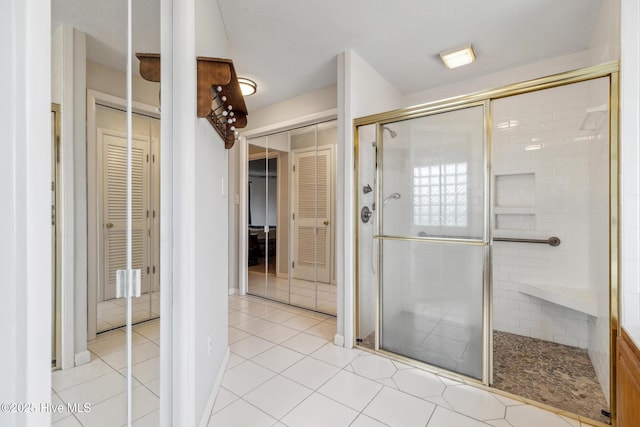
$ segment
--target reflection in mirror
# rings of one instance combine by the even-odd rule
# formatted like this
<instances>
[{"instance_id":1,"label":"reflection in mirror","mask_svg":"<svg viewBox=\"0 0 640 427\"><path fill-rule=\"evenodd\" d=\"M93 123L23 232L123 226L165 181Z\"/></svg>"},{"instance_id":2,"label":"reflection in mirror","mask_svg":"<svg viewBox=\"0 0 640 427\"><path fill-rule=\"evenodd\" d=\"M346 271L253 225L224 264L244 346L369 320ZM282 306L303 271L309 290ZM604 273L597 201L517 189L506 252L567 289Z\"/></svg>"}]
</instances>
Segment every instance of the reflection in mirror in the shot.
<instances>
[{"instance_id":1,"label":"reflection in mirror","mask_svg":"<svg viewBox=\"0 0 640 427\"><path fill-rule=\"evenodd\" d=\"M330 314L336 314L335 236L334 220L335 214L335 146L337 139L337 121L332 121L249 140L248 189L248 293L255 295Z\"/></svg>"}]
</instances>

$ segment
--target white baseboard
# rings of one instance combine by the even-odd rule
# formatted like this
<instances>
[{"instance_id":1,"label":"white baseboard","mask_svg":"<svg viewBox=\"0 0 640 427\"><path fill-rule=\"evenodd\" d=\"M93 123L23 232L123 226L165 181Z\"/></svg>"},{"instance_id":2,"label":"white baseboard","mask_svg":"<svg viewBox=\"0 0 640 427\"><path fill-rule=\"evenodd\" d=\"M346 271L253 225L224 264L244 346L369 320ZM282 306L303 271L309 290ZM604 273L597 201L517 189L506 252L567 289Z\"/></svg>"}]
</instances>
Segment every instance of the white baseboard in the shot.
<instances>
[{"instance_id":1,"label":"white baseboard","mask_svg":"<svg viewBox=\"0 0 640 427\"><path fill-rule=\"evenodd\" d=\"M344 336L339 334L336 334L334 337L334 344L338 346L344 347L345 341Z\"/></svg>"},{"instance_id":2,"label":"white baseboard","mask_svg":"<svg viewBox=\"0 0 640 427\"><path fill-rule=\"evenodd\" d=\"M89 351L85 349L85 351L75 354L74 361L75 366L79 366L90 362L91 360L91 356Z\"/></svg>"},{"instance_id":3,"label":"white baseboard","mask_svg":"<svg viewBox=\"0 0 640 427\"><path fill-rule=\"evenodd\" d=\"M226 370L230 355L230 349L228 346L213 387L202 415L199 425L201 427L206 427L209 422L217 395Z\"/></svg>"},{"instance_id":4,"label":"white baseboard","mask_svg":"<svg viewBox=\"0 0 640 427\"><path fill-rule=\"evenodd\" d=\"M238 288L229 288L228 291L228 295L237 295L238 293Z\"/></svg>"}]
</instances>

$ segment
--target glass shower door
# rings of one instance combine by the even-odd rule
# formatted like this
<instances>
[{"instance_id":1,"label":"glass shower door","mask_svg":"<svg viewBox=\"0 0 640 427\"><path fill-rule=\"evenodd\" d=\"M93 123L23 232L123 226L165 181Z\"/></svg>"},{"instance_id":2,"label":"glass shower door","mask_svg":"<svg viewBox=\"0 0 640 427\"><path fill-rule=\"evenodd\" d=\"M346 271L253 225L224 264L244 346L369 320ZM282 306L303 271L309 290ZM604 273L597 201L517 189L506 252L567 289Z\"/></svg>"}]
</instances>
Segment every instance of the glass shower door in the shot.
<instances>
[{"instance_id":1,"label":"glass shower door","mask_svg":"<svg viewBox=\"0 0 640 427\"><path fill-rule=\"evenodd\" d=\"M488 253L489 247L487 243L485 135L483 105L387 124L379 128L378 165L379 183L376 198L378 225L376 238L379 250L378 277L380 284L380 323L379 348L481 380L485 377L483 366L484 302Z\"/></svg>"}]
</instances>

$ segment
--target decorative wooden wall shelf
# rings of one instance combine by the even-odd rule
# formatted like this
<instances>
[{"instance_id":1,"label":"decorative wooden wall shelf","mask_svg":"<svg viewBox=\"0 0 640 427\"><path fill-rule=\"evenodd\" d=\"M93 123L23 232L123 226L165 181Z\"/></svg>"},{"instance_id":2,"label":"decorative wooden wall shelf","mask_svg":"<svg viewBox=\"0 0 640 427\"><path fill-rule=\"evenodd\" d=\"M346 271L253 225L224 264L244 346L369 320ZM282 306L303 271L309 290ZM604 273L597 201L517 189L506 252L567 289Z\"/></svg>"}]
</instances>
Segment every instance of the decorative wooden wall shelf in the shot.
<instances>
[{"instance_id":1,"label":"decorative wooden wall shelf","mask_svg":"<svg viewBox=\"0 0 640 427\"><path fill-rule=\"evenodd\" d=\"M206 118L225 142L225 148L231 148L237 139L236 128L244 128L247 123L247 110L232 61L228 59L197 57L197 93L198 103L197 116Z\"/></svg>"},{"instance_id":2,"label":"decorative wooden wall shelf","mask_svg":"<svg viewBox=\"0 0 640 427\"><path fill-rule=\"evenodd\" d=\"M140 75L146 80L154 82L160 82L161 69L160 66L160 54L146 53L136 53L136 57L140 60Z\"/></svg>"},{"instance_id":3,"label":"decorative wooden wall shelf","mask_svg":"<svg viewBox=\"0 0 640 427\"><path fill-rule=\"evenodd\" d=\"M223 140L227 149L233 146L237 138L237 129L246 127L248 113L232 61L228 59L201 57L197 57L197 117L206 118ZM160 82L160 54L137 53L136 57L140 60L140 74L145 80Z\"/></svg>"}]
</instances>

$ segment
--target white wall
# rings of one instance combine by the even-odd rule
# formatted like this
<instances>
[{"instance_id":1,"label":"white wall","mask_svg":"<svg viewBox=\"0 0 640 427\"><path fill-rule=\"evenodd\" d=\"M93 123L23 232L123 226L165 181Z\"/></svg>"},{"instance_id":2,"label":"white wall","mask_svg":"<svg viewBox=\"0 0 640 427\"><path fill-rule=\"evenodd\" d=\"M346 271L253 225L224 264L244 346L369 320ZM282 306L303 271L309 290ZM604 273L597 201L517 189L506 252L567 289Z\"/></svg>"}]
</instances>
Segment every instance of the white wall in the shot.
<instances>
[{"instance_id":1,"label":"white wall","mask_svg":"<svg viewBox=\"0 0 640 427\"><path fill-rule=\"evenodd\" d=\"M621 150L620 154L621 162L621 289L621 324L628 332L636 344L640 347L640 150L638 144L640 137L640 124L638 120L640 113L640 30L638 23L640 19L640 4L634 0L622 0L621 5L622 28L621 43L622 47L621 58Z\"/></svg>"},{"instance_id":2,"label":"white wall","mask_svg":"<svg viewBox=\"0 0 640 427\"><path fill-rule=\"evenodd\" d=\"M253 130L299 118L323 111L335 108L337 104L337 88L335 84L282 101L254 111L249 111L247 127L241 130L243 134Z\"/></svg>"},{"instance_id":3,"label":"white wall","mask_svg":"<svg viewBox=\"0 0 640 427\"><path fill-rule=\"evenodd\" d=\"M560 237L562 244L555 246L494 242L493 263L494 329L582 348L590 347L588 315L520 292L522 284L539 285L590 293L593 299L608 292L608 160L608 127L604 112L597 132L579 130L587 109L608 103L608 79L601 79L493 101L493 174L501 179L495 184L496 214L494 237L537 238ZM605 297L597 314L608 324L608 305ZM506 187L517 185L515 179L530 178L529 186ZM600 344L607 348L609 338L605 335ZM533 144L541 149L527 151ZM604 183L604 188L593 183Z\"/></svg>"},{"instance_id":4,"label":"white wall","mask_svg":"<svg viewBox=\"0 0 640 427\"><path fill-rule=\"evenodd\" d=\"M338 316L337 332L335 342L351 348L355 340L354 333L355 269L355 240L356 230L353 224L353 220L356 210L354 188L355 173L354 168L354 145L353 120L360 117L395 109L401 107L401 94L385 80L355 52L348 50L338 55L338 160L336 201L338 209L336 225L337 245L336 256L338 304L337 310Z\"/></svg>"},{"instance_id":5,"label":"white wall","mask_svg":"<svg viewBox=\"0 0 640 427\"><path fill-rule=\"evenodd\" d=\"M51 10L49 0L8 0L0 3L0 53L5 60L0 70L0 91L4 98L0 110L0 126L6 135L0 149L0 233L0 268L4 276L2 282L3 296L0 302L0 338L4 344L4 350L0 355L0 402L48 403L51 398L51 215L50 210L51 152L50 113L51 91L50 58L51 40ZM40 426L50 424L50 414L46 412L24 413L11 413L1 412L0 423L4 426Z\"/></svg>"},{"instance_id":6,"label":"white wall","mask_svg":"<svg viewBox=\"0 0 640 427\"><path fill-rule=\"evenodd\" d=\"M106 66L90 60L86 60L86 87L93 90L118 97L122 99L126 99L126 73ZM160 90L160 83L146 81L134 72L132 76L132 88L133 92L132 96L134 101L149 105L156 107L160 105L160 100L159 96Z\"/></svg>"},{"instance_id":7,"label":"white wall","mask_svg":"<svg viewBox=\"0 0 640 427\"><path fill-rule=\"evenodd\" d=\"M227 168L228 156L222 141L207 121L196 117L196 56L227 57L227 42L217 3L204 0L173 0L173 8L163 6L163 24L173 10L170 38L163 27L162 56L172 67L172 72L163 73L162 86L170 92L168 96L171 107L162 113L162 121L170 120L172 124L171 136L163 135L163 158L168 148L173 163L162 171L162 201L171 204L171 212L162 218L170 218L172 242L163 240L162 250L172 252L172 276L162 275L162 289L163 309L167 306L165 291L173 300L173 309L169 315L163 310L162 336L172 336L171 348L162 347L162 372L166 373L173 365L173 373L170 386L172 396L163 398L162 405L172 398L172 419L174 425L206 425L228 356L227 333L228 243ZM167 390L166 382L161 384L162 390ZM170 189L163 184L172 182ZM167 230L163 228L163 236L167 236Z\"/></svg>"}]
</instances>

